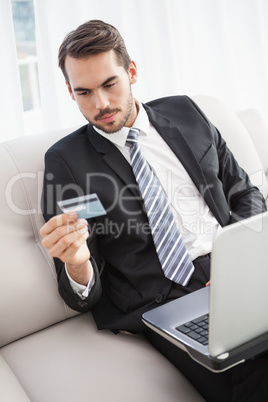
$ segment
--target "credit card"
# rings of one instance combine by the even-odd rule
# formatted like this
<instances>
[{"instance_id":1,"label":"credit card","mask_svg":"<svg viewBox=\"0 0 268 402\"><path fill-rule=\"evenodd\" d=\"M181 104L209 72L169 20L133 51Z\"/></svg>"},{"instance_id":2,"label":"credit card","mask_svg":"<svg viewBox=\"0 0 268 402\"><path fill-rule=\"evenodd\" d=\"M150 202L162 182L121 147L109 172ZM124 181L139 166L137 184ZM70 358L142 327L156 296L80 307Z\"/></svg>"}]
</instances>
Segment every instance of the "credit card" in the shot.
<instances>
[{"instance_id":1,"label":"credit card","mask_svg":"<svg viewBox=\"0 0 268 402\"><path fill-rule=\"evenodd\" d=\"M91 194L70 199L63 201L58 201L58 205L63 213L70 211L74 211L78 214L78 219L82 218L87 219L96 217L101 216L107 214L104 208L97 195L97 194L93 193L95 194Z\"/></svg>"}]
</instances>

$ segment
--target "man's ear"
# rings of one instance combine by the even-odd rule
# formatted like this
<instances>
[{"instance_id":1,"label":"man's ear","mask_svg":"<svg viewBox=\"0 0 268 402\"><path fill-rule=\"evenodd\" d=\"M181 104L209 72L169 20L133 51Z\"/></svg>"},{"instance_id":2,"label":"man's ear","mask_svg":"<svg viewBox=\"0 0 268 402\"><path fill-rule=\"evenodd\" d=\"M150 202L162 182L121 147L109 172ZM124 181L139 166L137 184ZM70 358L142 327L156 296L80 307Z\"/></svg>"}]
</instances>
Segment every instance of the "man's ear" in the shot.
<instances>
[{"instance_id":1,"label":"man's ear","mask_svg":"<svg viewBox=\"0 0 268 402\"><path fill-rule=\"evenodd\" d=\"M70 84L66 81L65 82L68 89L68 91L72 99L75 100L75 98L72 91Z\"/></svg>"},{"instance_id":2,"label":"man's ear","mask_svg":"<svg viewBox=\"0 0 268 402\"><path fill-rule=\"evenodd\" d=\"M131 60L129 68L129 72L130 82L131 84L135 84L137 81L137 68L135 62L132 60Z\"/></svg>"}]
</instances>

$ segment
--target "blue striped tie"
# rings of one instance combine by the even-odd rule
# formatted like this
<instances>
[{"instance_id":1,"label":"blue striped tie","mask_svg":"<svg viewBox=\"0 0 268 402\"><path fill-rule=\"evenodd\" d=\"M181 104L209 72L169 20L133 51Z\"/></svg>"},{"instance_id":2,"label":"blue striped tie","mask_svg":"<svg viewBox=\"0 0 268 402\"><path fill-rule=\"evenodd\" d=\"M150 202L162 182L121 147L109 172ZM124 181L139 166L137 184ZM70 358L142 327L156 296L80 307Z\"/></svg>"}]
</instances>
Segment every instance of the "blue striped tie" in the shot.
<instances>
[{"instance_id":1,"label":"blue striped tie","mask_svg":"<svg viewBox=\"0 0 268 402\"><path fill-rule=\"evenodd\" d=\"M165 276L171 280L183 286L187 285L194 271L194 267L192 262L177 226L170 206L163 189L148 163L142 155L138 141L139 129L130 129L126 142L130 147L130 157L133 171L141 192L144 202L154 242L158 256L160 262Z\"/></svg>"}]
</instances>

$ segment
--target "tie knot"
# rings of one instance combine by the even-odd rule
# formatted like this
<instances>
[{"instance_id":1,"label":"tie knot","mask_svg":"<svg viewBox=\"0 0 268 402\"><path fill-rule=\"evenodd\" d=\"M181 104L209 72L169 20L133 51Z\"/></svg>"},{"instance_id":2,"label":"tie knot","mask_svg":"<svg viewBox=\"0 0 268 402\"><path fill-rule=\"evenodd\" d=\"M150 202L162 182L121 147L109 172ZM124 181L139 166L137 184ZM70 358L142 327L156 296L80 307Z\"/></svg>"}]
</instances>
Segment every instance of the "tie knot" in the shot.
<instances>
[{"instance_id":1,"label":"tie knot","mask_svg":"<svg viewBox=\"0 0 268 402\"><path fill-rule=\"evenodd\" d=\"M130 129L128 134L126 142L129 146L133 145L133 144L138 142L139 130L140 129L133 128L131 129Z\"/></svg>"}]
</instances>

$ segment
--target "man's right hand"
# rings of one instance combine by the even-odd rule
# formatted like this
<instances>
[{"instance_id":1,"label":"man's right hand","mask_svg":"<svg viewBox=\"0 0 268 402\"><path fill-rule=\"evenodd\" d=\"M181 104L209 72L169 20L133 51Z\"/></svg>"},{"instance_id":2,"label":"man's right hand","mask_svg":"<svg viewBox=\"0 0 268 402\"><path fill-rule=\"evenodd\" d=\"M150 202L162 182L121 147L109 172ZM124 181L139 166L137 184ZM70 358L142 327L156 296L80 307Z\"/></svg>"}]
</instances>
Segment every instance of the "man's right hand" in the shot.
<instances>
[{"instance_id":1,"label":"man's right hand","mask_svg":"<svg viewBox=\"0 0 268 402\"><path fill-rule=\"evenodd\" d=\"M58 215L53 217L40 229L40 233L43 238L42 245L47 248L51 256L59 259L65 263L69 274L72 278L72 279L81 284L86 285L90 279L91 271L89 260L90 254L86 241L89 236L88 229L88 224L86 220L82 219L76 220L77 216L76 212L69 212L64 214Z\"/></svg>"}]
</instances>

